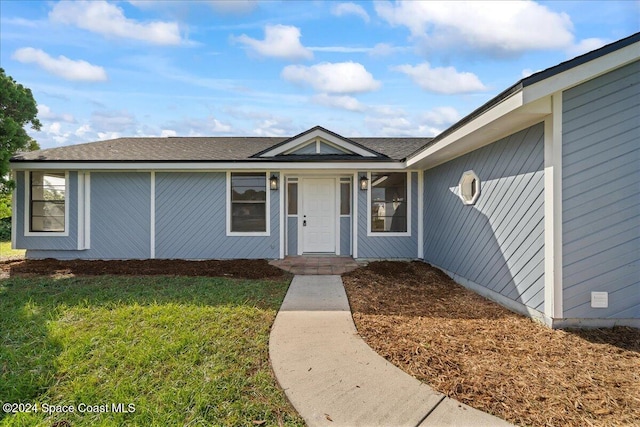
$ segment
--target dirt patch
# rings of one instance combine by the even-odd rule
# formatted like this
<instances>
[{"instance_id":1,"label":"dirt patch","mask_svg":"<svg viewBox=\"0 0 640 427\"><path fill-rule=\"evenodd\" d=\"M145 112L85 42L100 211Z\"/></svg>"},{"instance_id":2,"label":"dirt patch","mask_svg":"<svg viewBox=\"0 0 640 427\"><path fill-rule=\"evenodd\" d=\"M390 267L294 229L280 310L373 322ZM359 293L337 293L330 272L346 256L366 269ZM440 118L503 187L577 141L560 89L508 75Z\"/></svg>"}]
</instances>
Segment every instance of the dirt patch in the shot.
<instances>
[{"instance_id":1,"label":"dirt patch","mask_svg":"<svg viewBox=\"0 0 640 427\"><path fill-rule=\"evenodd\" d=\"M343 277L356 325L360 334L371 347L388 360L408 373L450 397L519 425L561 426L624 426L637 425L640 418L640 330L632 328L601 329L574 331L553 330L512 312L458 285L441 271L421 262L374 262Z\"/></svg>"},{"instance_id":2,"label":"dirt patch","mask_svg":"<svg viewBox=\"0 0 640 427\"><path fill-rule=\"evenodd\" d=\"M31 260L11 261L0 263L0 278L4 272L4 277L43 275L58 277L75 275L77 276L114 275L159 275L182 276L227 277L254 279L278 279L288 274L279 268L269 265L266 260L205 260L201 261L171 260L111 260L107 261L95 260L65 260L46 259L42 260Z\"/></svg>"}]
</instances>

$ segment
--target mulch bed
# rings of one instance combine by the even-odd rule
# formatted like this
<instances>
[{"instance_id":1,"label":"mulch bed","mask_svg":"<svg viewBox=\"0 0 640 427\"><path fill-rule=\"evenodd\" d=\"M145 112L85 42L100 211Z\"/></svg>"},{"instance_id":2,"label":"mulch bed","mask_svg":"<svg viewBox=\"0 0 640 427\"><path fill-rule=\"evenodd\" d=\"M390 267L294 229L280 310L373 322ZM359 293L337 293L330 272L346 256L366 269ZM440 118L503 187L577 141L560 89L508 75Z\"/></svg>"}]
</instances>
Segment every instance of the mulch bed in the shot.
<instances>
[{"instance_id":1,"label":"mulch bed","mask_svg":"<svg viewBox=\"0 0 640 427\"><path fill-rule=\"evenodd\" d=\"M40 275L58 276L135 275L139 276L156 275L218 277L227 277L249 279L279 279L288 274L276 267L269 265L266 260L205 260L201 261L169 260L111 260L107 261L95 260L71 260L65 261L50 259L32 260L8 261L0 264L0 277L3 272L5 277Z\"/></svg>"},{"instance_id":2,"label":"mulch bed","mask_svg":"<svg viewBox=\"0 0 640 427\"><path fill-rule=\"evenodd\" d=\"M396 366L450 397L519 425L552 426L627 426L640 424L640 330L626 327L585 330L553 330L512 312L458 285L441 271L421 262L374 262L343 277L356 325L360 334L371 347Z\"/></svg>"}]
</instances>

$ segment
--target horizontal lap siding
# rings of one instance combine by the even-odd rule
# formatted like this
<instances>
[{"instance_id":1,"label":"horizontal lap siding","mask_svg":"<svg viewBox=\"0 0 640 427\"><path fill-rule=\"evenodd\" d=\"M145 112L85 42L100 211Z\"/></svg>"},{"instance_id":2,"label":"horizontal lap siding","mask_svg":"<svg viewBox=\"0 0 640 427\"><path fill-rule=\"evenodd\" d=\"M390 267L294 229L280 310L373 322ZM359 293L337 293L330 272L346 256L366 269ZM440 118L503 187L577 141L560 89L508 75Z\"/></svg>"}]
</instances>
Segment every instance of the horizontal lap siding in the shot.
<instances>
[{"instance_id":1,"label":"horizontal lap siding","mask_svg":"<svg viewBox=\"0 0 640 427\"><path fill-rule=\"evenodd\" d=\"M358 190L357 194L358 210L358 258L374 258L385 259L390 258L413 259L417 257L418 213L418 173L411 173L411 222L409 225L411 228L411 236L367 236L368 218L370 214L371 210L367 203L367 192ZM360 176L365 173L363 171L357 175Z\"/></svg>"},{"instance_id":2,"label":"horizontal lap siding","mask_svg":"<svg viewBox=\"0 0 640 427\"><path fill-rule=\"evenodd\" d=\"M271 229L270 236L226 236L226 173L156 173L156 258L209 259L262 258L279 258L279 191L271 191L270 196Z\"/></svg>"},{"instance_id":3,"label":"horizontal lap siding","mask_svg":"<svg viewBox=\"0 0 640 427\"><path fill-rule=\"evenodd\" d=\"M544 174L543 169L544 157L543 124L538 124L501 140L425 172L424 191L424 261L434 264L501 295L539 311L543 311L544 299ZM458 195L458 184L463 172L473 169L481 181L481 195L474 206L464 206Z\"/></svg>"},{"instance_id":4,"label":"horizontal lap siding","mask_svg":"<svg viewBox=\"0 0 640 427\"><path fill-rule=\"evenodd\" d=\"M17 247L29 250L29 257L36 257L36 251L45 250L74 250L78 248L77 235L78 213L78 175L76 171L69 172L69 185L68 204L66 207L69 213L69 225L68 236L25 236L25 215L26 191L26 176L29 172L18 171L16 174L16 233L16 243Z\"/></svg>"},{"instance_id":5,"label":"horizontal lap siding","mask_svg":"<svg viewBox=\"0 0 640 427\"><path fill-rule=\"evenodd\" d=\"M636 62L563 92L563 296L564 318L640 318L640 71L640 62ZM592 291L609 291L609 309L594 309L590 307Z\"/></svg>"}]
</instances>

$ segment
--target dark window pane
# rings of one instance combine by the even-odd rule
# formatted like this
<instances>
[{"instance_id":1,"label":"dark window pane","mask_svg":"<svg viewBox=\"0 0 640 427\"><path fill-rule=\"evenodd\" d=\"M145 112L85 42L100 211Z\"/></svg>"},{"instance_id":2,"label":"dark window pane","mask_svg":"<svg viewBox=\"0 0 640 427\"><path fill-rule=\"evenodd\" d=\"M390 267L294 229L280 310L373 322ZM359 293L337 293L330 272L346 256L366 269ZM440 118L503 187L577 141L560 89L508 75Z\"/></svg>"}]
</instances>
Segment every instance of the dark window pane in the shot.
<instances>
[{"instance_id":1,"label":"dark window pane","mask_svg":"<svg viewBox=\"0 0 640 427\"><path fill-rule=\"evenodd\" d=\"M372 201L371 210L371 231L378 232L407 232L407 185L406 180L408 176L404 173L372 173L371 178L371 197Z\"/></svg>"},{"instance_id":2,"label":"dark window pane","mask_svg":"<svg viewBox=\"0 0 640 427\"><path fill-rule=\"evenodd\" d=\"M287 186L288 190L287 196L288 204L288 215L297 215L298 207L298 184L293 182L289 182Z\"/></svg>"},{"instance_id":3,"label":"dark window pane","mask_svg":"<svg viewBox=\"0 0 640 427\"><path fill-rule=\"evenodd\" d=\"M350 189L351 189L350 183L341 183L340 186L341 190L341 194L340 215L351 215L351 193Z\"/></svg>"},{"instance_id":4,"label":"dark window pane","mask_svg":"<svg viewBox=\"0 0 640 427\"><path fill-rule=\"evenodd\" d=\"M265 203L233 203L232 206L231 231L236 232L266 232L266 207Z\"/></svg>"},{"instance_id":5,"label":"dark window pane","mask_svg":"<svg viewBox=\"0 0 640 427\"><path fill-rule=\"evenodd\" d=\"M254 173L231 173L232 201L266 201L266 174L262 173L258 174Z\"/></svg>"}]
</instances>

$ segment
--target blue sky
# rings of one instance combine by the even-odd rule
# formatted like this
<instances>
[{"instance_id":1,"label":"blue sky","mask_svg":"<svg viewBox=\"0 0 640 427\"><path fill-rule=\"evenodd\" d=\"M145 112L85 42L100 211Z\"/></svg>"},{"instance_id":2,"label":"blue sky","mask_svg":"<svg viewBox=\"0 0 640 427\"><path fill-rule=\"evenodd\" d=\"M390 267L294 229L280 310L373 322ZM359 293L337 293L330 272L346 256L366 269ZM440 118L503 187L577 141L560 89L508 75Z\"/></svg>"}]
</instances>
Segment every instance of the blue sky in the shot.
<instances>
[{"instance_id":1,"label":"blue sky","mask_svg":"<svg viewBox=\"0 0 640 427\"><path fill-rule=\"evenodd\" d=\"M30 134L45 148L126 136L212 136L217 135L292 136L318 124L346 136L434 136L523 77L639 31L640 1L461 2L209 1L52 2L4 0L0 2L0 66L17 81L32 89L44 129Z\"/></svg>"}]
</instances>

